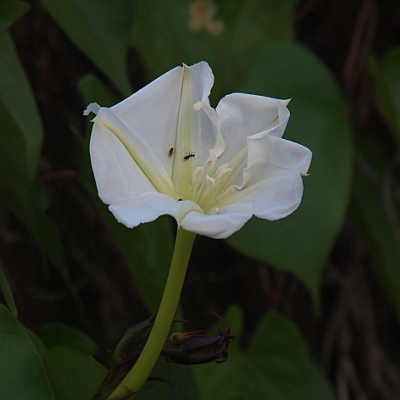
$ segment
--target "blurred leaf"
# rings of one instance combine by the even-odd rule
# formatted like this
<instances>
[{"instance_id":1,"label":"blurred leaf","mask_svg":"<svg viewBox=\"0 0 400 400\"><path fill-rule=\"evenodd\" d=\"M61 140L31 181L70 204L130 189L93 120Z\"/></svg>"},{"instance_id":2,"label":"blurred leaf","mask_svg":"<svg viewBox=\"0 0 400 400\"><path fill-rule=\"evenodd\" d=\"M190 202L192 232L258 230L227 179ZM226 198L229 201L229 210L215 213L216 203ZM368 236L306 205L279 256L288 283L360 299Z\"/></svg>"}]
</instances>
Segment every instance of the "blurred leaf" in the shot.
<instances>
[{"instance_id":1,"label":"blurred leaf","mask_svg":"<svg viewBox=\"0 0 400 400\"><path fill-rule=\"evenodd\" d=\"M68 276L63 249L57 226L53 222L46 213L45 194L44 188L38 185L32 185L37 171L38 160L41 150L43 131L37 108L27 79L19 61L12 42L8 34L3 32L0 36L0 75L8 78L0 80L0 134L2 146L0 146L0 187L8 197L8 206L14 214L29 231L38 244L45 258L47 257L57 268L64 280L68 283Z\"/></svg>"},{"instance_id":2,"label":"blurred leaf","mask_svg":"<svg viewBox=\"0 0 400 400\"><path fill-rule=\"evenodd\" d=\"M26 3L22 1L16 0L2 0L0 3L0 34L8 29L20 18L24 15L30 10L30 6Z\"/></svg>"},{"instance_id":3,"label":"blurred leaf","mask_svg":"<svg viewBox=\"0 0 400 400\"><path fill-rule=\"evenodd\" d=\"M395 202L393 190L397 184L395 165L396 159L394 155L390 144L385 144L381 137L374 135L367 135L363 133L357 143L358 154L357 155L351 207L351 215L358 231L366 244L366 250L373 261L372 265L381 284L396 310L398 316L400 317L400 271L399 267L400 253L400 217L399 209Z\"/></svg>"},{"instance_id":4,"label":"blurred leaf","mask_svg":"<svg viewBox=\"0 0 400 400\"><path fill-rule=\"evenodd\" d=\"M38 353L41 357L43 356L47 349L46 348L39 338L30 330L27 328L25 328L26 331L36 349Z\"/></svg>"},{"instance_id":5,"label":"blurred leaf","mask_svg":"<svg viewBox=\"0 0 400 400\"><path fill-rule=\"evenodd\" d=\"M374 81L382 111L394 134L394 138L400 146L400 46L386 53L384 57L382 66L379 66L371 60L370 67Z\"/></svg>"},{"instance_id":6,"label":"blurred leaf","mask_svg":"<svg viewBox=\"0 0 400 400\"><path fill-rule=\"evenodd\" d=\"M75 44L115 85L122 94L127 95L131 92L127 72L127 53L129 36L134 13L135 1L127 0L110 1L106 0L72 0L68 1L50 0L41 0L46 9L63 30Z\"/></svg>"},{"instance_id":7,"label":"blurred leaf","mask_svg":"<svg viewBox=\"0 0 400 400\"><path fill-rule=\"evenodd\" d=\"M315 305L319 304L319 291L321 275L339 229L348 203L351 179L352 149L351 134L340 92L328 70L310 53L297 45L289 43L271 43L260 48L259 54L248 73L248 78L241 87L244 92L280 98L293 98L289 106L291 117L284 138L303 144L312 150L313 156L309 176L304 178L305 189L302 204L294 214L282 220L271 222L254 218L228 240L236 249L250 256L261 259L295 274L311 292Z\"/></svg>"},{"instance_id":8,"label":"blurred leaf","mask_svg":"<svg viewBox=\"0 0 400 400\"><path fill-rule=\"evenodd\" d=\"M267 399L282 400L292 400L297 398L304 389L306 383L308 370L308 360L307 349L301 336L296 327L288 320L277 314L268 314L261 322L256 332L253 343L244 351L240 351L236 346L231 345L228 350L229 356L227 361L222 364L212 363L194 366L193 370L196 376L202 399L207 400L263 400ZM232 322L232 312L226 319L229 327ZM232 329L233 334L237 333Z\"/></svg>"},{"instance_id":9,"label":"blurred leaf","mask_svg":"<svg viewBox=\"0 0 400 400\"><path fill-rule=\"evenodd\" d=\"M22 132L13 117L0 99L0 133L1 137L0 156L0 187L2 191L5 191L7 196L15 196L26 197L30 190L33 177L29 171L26 161L26 144Z\"/></svg>"},{"instance_id":10,"label":"blurred leaf","mask_svg":"<svg viewBox=\"0 0 400 400\"><path fill-rule=\"evenodd\" d=\"M96 392L107 372L106 368L104 367L88 355L66 347L58 346L48 350L43 357L43 361L55 396L55 400L92 400L93 396Z\"/></svg>"},{"instance_id":11,"label":"blurred leaf","mask_svg":"<svg viewBox=\"0 0 400 400\"><path fill-rule=\"evenodd\" d=\"M26 228L30 233L38 245L43 257L44 265L48 260L53 264L66 284L68 285L71 292L77 300L76 289L70 285L69 274L65 258L65 253L62 244L60 234L58 227L52 219L48 216L37 198L43 189L37 184L25 198L11 198L8 205L13 213Z\"/></svg>"},{"instance_id":12,"label":"blurred leaf","mask_svg":"<svg viewBox=\"0 0 400 400\"><path fill-rule=\"evenodd\" d=\"M129 229L116 221L106 205L99 199L90 163L89 148L89 137L83 145L83 156L80 171L80 179L97 207L104 220L111 230L119 248L127 263L133 275L142 298L151 313L156 312L162 295L172 255L173 245L172 235L173 231L168 217L164 216L149 224L143 224L133 229ZM78 83L86 104L96 101L103 106L111 106L118 101L97 78L92 75L85 78Z\"/></svg>"},{"instance_id":13,"label":"blurred leaf","mask_svg":"<svg viewBox=\"0 0 400 400\"><path fill-rule=\"evenodd\" d=\"M4 306L0 304L0 378L1 396L2 400L13 400L17 399L32 400L55 400L48 381L42 361L26 330L13 316Z\"/></svg>"},{"instance_id":14,"label":"blurred leaf","mask_svg":"<svg viewBox=\"0 0 400 400\"><path fill-rule=\"evenodd\" d=\"M138 49L149 73L149 78L153 79L184 62L189 65L204 60L210 64L217 78L213 96L221 97L227 89L226 85L239 79L241 75L253 62L252 55L259 45L269 39L277 39L286 40L292 37L292 16L297 0L271 0L267 1L251 0L246 1L238 0L203 1L181 0L168 1L158 0L151 1L139 0L137 6L131 41L132 45ZM204 20L201 15L207 15Z\"/></svg>"},{"instance_id":15,"label":"blurred leaf","mask_svg":"<svg viewBox=\"0 0 400 400\"><path fill-rule=\"evenodd\" d=\"M299 400L335 400L336 398L332 386L328 380L319 367L319 366L314 363L311 363L310 366L306 388L302 394L299 398Z\"/></svg>"},{"instance_id":16,"label":"blurred leaf","mask_svg":"<svg viewBox=\"0 0 400 400\"><path fill-rule=\"evenodd\" d=\"M3 272L3 269L1 261L0 263L0 290L2 293L4 297L5 302L11 314L16 318L18 317L18 314L14 300L10 287Z\"/></svg>"},{"instance_id":17,"label":"blurred leaf","mask_svg":"<svg viewBox=\"0 0 400 400\"><path fill-rule=\"evenodd\" d=\"M104 84L96 75L92 74L86 74L78 83L78 87L80 91L84 98L85 105L87 105L94 102L99 103L103 107L110 107L112 106L121 100L111 93L110 91ZM89 116L85 118L91 118ZM92 125L90 123L90 128Z\"/></svg>"},{"instance_id":18,"label":"blurred leaf","mask_svg":"<svg viewBox=\"0 0 400 400\"><path fill-rule=\"evenodd\" d=\"M60 345L62 345L93 356L98 352L98 346L91 338L84 333L67 325L59 323L47 323L41 327L39 336L44 345L48 348L54 347Z\"/></svg>"},{"instance_id":19,"label":"blurred leaf","mask_svg":"<svg viewBox=\"0 0 400 400\"><path fill-rule=\"evenodd\" d=\"M32 182L36 173L38 159L41 149L43 133L40 118L38 112L29 83L19 61L9 34L6 32L0 33L0 76L8 78L6 79L0 79L0 99L18 127L21 133L17 133L14 127L12 132L15 133L15 143L16 149L12 152L13 157L17 151L21 158L20 163L25 162L26 174ZM0 120L0 133L3 138L4 130L9 124L2 128L3 120ZM21 182L22 186L26 182ZM20 148L23 144L24 149Z\"/></svg>"},{"instance_id":20,"label":"blurred leaf","mask_svg":"<svg viewBox=\"0 0 400 400\"><path fill-rule=\"evenodd\" d=\"M39 185L31 185L37 169L31 170L27 164L27 143L24 138L21 130L16 121L0 99L0 133L1 137L0 156L0 188L4 193L8 206L13 213L31 234L37 243L45 260L46 256L52 262L66 282L68 282L68 274L58 228L46 213L46 205L42 200L47 198L43 187Z\"/></svg>"}]
</instances>

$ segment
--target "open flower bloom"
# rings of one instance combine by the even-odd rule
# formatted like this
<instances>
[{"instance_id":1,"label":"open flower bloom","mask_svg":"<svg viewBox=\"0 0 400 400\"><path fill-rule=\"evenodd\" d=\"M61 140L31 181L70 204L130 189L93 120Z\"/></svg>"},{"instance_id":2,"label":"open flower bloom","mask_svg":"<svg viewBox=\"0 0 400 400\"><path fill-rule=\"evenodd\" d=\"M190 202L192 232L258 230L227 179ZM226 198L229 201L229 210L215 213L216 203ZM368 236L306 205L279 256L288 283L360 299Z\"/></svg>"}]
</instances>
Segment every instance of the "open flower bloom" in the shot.
<instances>
[{"instance_id":1,"label":"open flower bloom","mask_svg":"<svg viewBox=\"0 0 400 400\"><path fill-rule=\"evenodd\" d=\"M168 214L175 218L179 226L188 231L215 238L226 238L238 230L254 215L262 219L275 220L288 216L300 205L303 191L302 175L307 173L311 159L310 150L298 144L282 139L289 117L287 101L239 93L230 94L223 98L215 109L210 106L208 97L214 80L211 69L205 61L191 66L176 67L118 104L110 108L99 107L96 103L90 104L83 114L95 113L90 149L92 164L100 198L107 204L117 220L128 227L155 220L161 215Z\"/></svg>"}]
</instances>

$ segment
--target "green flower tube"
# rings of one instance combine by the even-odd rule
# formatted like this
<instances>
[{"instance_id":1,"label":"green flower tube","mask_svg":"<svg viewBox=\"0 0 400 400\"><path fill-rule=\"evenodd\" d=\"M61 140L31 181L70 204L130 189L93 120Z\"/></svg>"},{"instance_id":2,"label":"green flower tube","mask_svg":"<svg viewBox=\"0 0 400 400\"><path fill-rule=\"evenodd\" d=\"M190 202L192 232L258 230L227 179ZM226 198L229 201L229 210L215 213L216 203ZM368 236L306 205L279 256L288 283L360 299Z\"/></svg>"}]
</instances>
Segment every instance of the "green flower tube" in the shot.
<instances>
[{"instance_id":1,"label":"green flower tube","mask_svg":"<svg viewBox=\"0 0 400 400\"><path fill-rule=\"evenodd\" d=\"M176 239L175 246L168 277L156 319L153 327L146 344L139 358L131 370L108 398L110 400L120 400L134 397L134 393L138 392L146 381L154 367L167 337L176 312L192 249L196 234L182 229L178 229ZM128 397L131 393L132 397Z\"/></svg>"}]
</instances>

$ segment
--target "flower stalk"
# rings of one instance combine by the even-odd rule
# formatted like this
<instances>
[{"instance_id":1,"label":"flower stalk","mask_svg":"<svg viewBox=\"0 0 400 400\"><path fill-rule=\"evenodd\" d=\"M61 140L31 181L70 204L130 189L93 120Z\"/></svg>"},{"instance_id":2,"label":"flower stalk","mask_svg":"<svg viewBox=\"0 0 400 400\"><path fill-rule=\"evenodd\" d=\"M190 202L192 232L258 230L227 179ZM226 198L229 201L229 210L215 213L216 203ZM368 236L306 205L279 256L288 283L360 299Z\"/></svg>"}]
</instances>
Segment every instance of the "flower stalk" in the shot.
<instances>
[{"instance_id":1,"label":"flower stalk","mask_svg":"<svg viewBox=\"0 0 400 400\"><path fill-rule=\"evenodd\" d=\"M130 371L108 398L108 400L114 400L131 399L142 387L148 378L160 354L169 332L173 320L175 315L186 274L187 268L196 234L179 228L177 232L174 251L168 276L163 295L154 324L145 346L139 358Z\"/></svg>"}]
</instances>

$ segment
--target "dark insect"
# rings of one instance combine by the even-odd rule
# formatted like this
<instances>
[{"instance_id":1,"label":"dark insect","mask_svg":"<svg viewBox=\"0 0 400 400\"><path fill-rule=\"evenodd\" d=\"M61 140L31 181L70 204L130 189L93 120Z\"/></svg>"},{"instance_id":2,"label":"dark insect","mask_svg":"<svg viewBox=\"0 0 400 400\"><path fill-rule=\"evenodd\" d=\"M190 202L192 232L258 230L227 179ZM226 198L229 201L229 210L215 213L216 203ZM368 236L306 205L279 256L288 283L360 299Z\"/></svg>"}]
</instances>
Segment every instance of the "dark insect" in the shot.
<instances>
[{"instance_id":1,"label":"dark insect","mask_svg":"<svg viewBox=\"0 0 400 400\"><path fill-rule=\"evenodd\" d=\"M171 157L173 153L174 149L175 148L171 147L168 153L168 156Z\"/></svg>"},{"instance_id":2,"label":"dark insect","mask_svg":"<svg viewBox=\"0 0 400 400\"><path fill-rule=\"evenodd\" d=\"M189 160L187 159L193 158L195 157L195 153L191 152L189 153L182 159L187 160Z\"/></svg>"}]
</instances>

